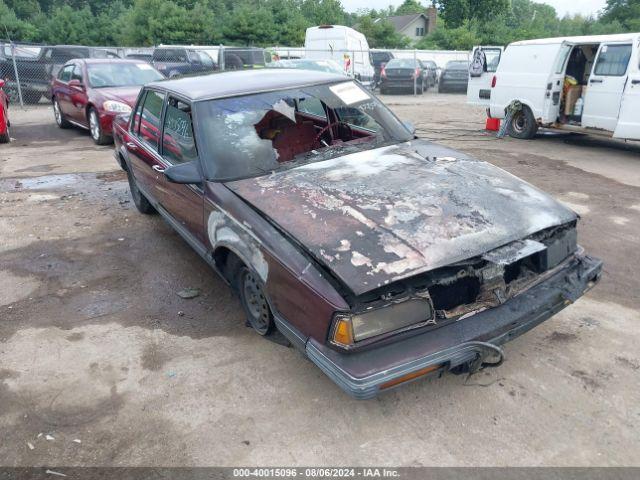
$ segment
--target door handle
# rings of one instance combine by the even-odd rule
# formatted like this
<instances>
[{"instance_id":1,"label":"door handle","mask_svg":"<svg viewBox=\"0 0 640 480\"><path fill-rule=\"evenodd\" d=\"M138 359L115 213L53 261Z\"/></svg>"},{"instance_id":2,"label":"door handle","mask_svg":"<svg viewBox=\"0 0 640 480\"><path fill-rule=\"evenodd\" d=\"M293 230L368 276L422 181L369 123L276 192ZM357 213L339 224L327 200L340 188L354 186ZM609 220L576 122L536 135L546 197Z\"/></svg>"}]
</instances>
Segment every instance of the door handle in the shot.
<instances>
[{"instance_id":1,"label":"door handle","mask_svg":"<svg viewBox=\"0 0 640 480\"><path fill-rule=\"evenodd\" d=\"M601 79L592 79L591 78L590 83L603 83L603 80Z\"/></svg>"},{"instance_id":2,"label":"door handle","mask_svg":"<svg viewBox=\"0 0 640 480\"><path fill-rule=\"evenodd\" d=\"M159 173L164 173L165 169L165 168L159 165L156 164L152 166L152 169Z\"/></svg>"},{"instance_id":3,"label":"door handle","mask_svg":"<svg viewBox=\"0 0 640 480\"><path fill-rule=\"evenodd\" d=\"M640 79L636 79L631 81L632 85L636 85L640 84Z\"/></svg>"},{"instance_id":4,"label":"door handle","mask_svg":"<svg viewBox=\"0 0 640 480\"><path fill-rule=\"evenodd\" d=\"M135 150L137 149L137 145L135 143L131 142L126 142L125 144L127 148L132 149L130 150Z\"/></svg>"}]
</instances>

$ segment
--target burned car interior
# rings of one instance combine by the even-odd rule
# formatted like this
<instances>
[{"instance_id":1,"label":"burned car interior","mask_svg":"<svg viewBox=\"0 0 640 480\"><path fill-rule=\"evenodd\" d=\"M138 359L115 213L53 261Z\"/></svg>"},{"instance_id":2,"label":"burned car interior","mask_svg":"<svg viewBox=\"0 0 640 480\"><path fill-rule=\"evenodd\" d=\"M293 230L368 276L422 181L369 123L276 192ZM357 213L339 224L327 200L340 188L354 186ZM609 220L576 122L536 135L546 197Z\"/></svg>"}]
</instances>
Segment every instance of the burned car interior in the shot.
<instances>
[{"instance_id":1,"label":"burned car interior","mask_svg":"<svg viewBox=\"0 0 640 480\"><path fill-rule=\"evenodd\" d=\"M232 152L228 147L224 149L225 154L218 156L224 164L215 167L214 178L234 178L254 175L277 169L291 167L297 164L325 160L336 155L379 146L391 140L406 140L411 136L398 120L374 97L351 81L337 85L315 86L286 91L261 93L250 96L215 100L199 105L201 116L205 118L205 123L201 126L202 132L216 132L216 139L225 138L217 147L212 139L209 145L215 151L221 151L222 146L235 147Z\"/></svg>"}]
</instances>

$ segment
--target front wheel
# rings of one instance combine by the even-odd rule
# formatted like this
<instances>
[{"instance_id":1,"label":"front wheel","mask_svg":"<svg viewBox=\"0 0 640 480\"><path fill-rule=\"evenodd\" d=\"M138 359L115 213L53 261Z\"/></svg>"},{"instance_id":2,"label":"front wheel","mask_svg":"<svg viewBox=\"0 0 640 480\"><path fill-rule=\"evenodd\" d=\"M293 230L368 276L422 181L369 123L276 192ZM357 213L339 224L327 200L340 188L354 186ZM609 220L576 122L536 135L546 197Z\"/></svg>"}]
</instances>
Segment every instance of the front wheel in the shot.
<instances>
[{"instance_id":1,"label":"front wheel","mask_svg":"<svg viewBox=\"0 0 640 480\"><path fill-rule=\"evenodd\" d=\"M526 106L522 106L522 109L513 114L509 127L509 136L520 139L532 139L536 134L538 129L538 125L530 108Z\"/></svg>"},{"instance_id":2,"label":"front wheel","mask_svg":"<svg viewBox=\"0 0 640 480\"><path fill-rule=\"evenodd\" d=\"M156 211L155 209L144 195L139 189L136 181L130 169L127 169L127 176L131 194L134 204L139 212L148 215L155 213Z\"/></svg>"},{"instance_id":3,"label":"front wheel","mask_svg":"<svg viewBox=\"0 0 640 480\"><path fill-rule=\"evenodd\" d=\"M274 325L273 316L268 303L264 292L262 283L253 272L243 265L240 269L237 277L240 300L249 322L255 331L260 335L265 336L272 332Z\"/></svg>"},{"instance_id":4,"label":"front wheel","mask_svg":"<svg viewBox=\"0 0 640 480\"><path fill-rule=\"evenodd\" d=\"M89 112L89 123L91 136L94 142L98 145L106 145L112 143L112 138L104 133L102 129L97 111L92 107Z\"/></svg>"}]
</instances>

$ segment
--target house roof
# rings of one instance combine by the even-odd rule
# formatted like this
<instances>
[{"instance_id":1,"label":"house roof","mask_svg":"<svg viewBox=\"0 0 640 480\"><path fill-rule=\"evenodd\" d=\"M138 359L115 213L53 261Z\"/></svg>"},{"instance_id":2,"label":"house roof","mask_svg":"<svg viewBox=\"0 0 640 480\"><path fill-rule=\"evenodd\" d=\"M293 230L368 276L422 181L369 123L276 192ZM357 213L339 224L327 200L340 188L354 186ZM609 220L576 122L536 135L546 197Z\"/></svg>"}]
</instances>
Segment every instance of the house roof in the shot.
<instances>
[{"instance_id":1,"label":"house roof","mask_svg":"<svg viewBox=\"0 0 640 480\"><path fill-rule=\"evenodd\" d=\"M423 13L419 13L415 14L396 16L390 16L383 19L390 22L398 32L402 30L418 18L422 16L428 21L428 17Z\"/></svg>"}]
</instances>

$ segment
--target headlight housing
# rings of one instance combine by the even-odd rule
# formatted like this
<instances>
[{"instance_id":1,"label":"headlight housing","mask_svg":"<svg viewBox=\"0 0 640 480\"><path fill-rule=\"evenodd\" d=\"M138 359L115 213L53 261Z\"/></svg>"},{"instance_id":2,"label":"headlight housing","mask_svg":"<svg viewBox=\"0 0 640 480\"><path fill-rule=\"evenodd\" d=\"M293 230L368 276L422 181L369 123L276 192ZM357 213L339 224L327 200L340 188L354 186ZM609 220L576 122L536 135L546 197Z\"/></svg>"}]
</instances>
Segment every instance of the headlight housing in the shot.
<instances>
[{"instance_id":1,"label":"headlight housing","mask_svg":"<svg viewBox=\"0 0 640 480\"><path fill-rule=\"evenodd\" d=\"M372 308L356 313L340 313L335 316L330 339L333 344L347 349L355 346L359 343L377 336L393 332L398 332L424 325L434 320L434 310L429 297L425 296L393 301L377 308Z\"/></svg>"},{"instance_id":2,"label":"headlight housing","mask_svg":"<svg viewBox=\"0 0 640 480\"><path fill-rule=\"evenodd\" d=\"M130 113L132 109L130 106L122 102L109 100L104 102L103 105L104 110L108 112L121 113Z\"/></svg>"}]
</instances>

